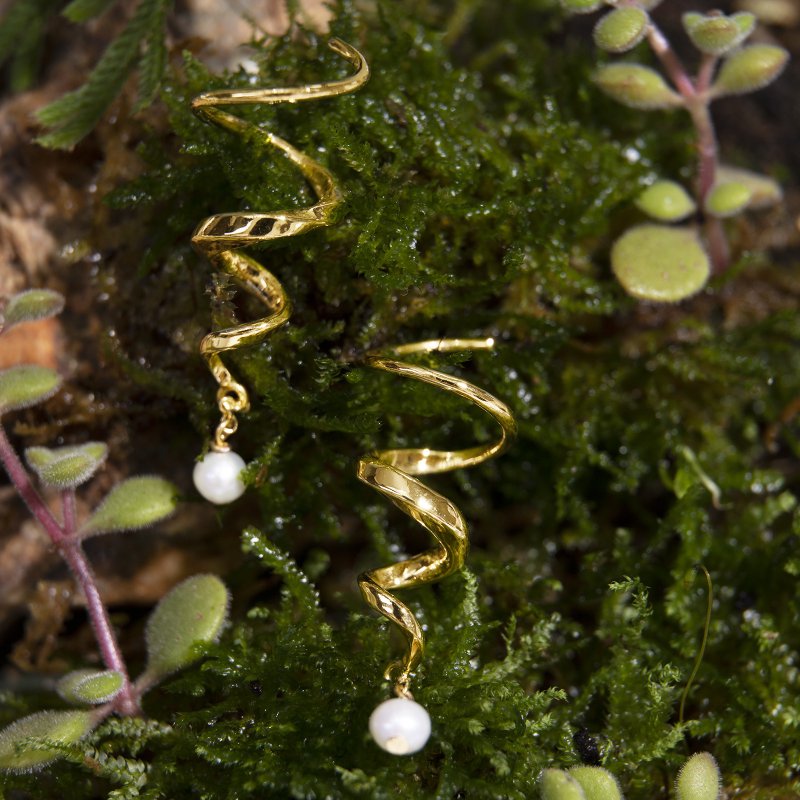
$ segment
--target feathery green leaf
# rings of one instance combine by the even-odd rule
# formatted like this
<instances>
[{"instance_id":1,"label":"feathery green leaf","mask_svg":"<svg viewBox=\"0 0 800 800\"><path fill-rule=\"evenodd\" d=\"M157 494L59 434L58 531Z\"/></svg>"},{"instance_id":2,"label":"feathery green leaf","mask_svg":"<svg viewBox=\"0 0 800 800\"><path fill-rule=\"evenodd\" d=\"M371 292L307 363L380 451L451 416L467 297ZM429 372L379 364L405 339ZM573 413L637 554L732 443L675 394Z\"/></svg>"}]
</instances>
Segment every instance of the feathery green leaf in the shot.
<instances>
[{"instance_id":1,"label":"feathery green leaf","mask_svg":"<svg viewBox=\"0 0 800 800\"><path fill-rule=\"evenodd\" d=\"M137 62L143 42L162 21L166 6L172 0L140 0L130 23L115 41L111 43L83 86L61 97L38 111L36 117L48 130L38 139L39 143L51 148L70 149L94 127L124 86L130 72ZM152 87L155 79L152 75L149 80ZM150 71L154 73L155 67L151 66Z\"/></svg>"},{"instance_id":2,"label":"feathery green leaf","mask_svg":"<svg viewBox=\"0 0 800 800\"><path fill-rule=\"evenodd\" d=\"M61 12L64 17L75 23L82 23L100 15L117 0L72 0Z\"/></svg>"}]
</instances>

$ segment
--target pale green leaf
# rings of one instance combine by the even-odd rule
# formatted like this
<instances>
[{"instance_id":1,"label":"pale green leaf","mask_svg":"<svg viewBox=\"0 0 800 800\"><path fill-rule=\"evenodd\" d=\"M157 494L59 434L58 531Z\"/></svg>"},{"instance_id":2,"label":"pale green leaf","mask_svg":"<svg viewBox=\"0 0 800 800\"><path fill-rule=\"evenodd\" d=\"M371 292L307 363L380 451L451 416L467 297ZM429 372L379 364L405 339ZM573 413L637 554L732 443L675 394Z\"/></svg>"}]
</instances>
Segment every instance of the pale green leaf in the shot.
<instances>
[{"instance_id":1,"label":"pale green leaf","mask_svg":"<svg viewBox=\"0 0 800 800\"><path fill-rule=\"evenodd\" d=\"M165 519L173 513L177 504L177 488L169 482L157 476L141 476L131 478L116 486L82 527L79 535L86 537L102 533L143 528Z\"/></svg>"},{"instance_id":2,"label":"pale green leaf","mask_svg":"<svg viewBox=\"0 0 800 800\"><path fill-rule=\"evenodd\" d=\"M540 776L540 791L542 800L586 800L586 796L580 784L564 770L550 768L543 770Z\"/></svg>"},{"instance_id":3,"label":"pale green leaf","mask_svg":"<svg viewBox=\"0 0 800 800\"><path fill-rule=\"evenodd\" d=\"M783 193L779 184L771 178L754 172L725 165L720 165L716 171L716 183L739 183L747 187L750 192L749 209L760 209L774 205L783 199Z\"/></svg>"},{"instance_id":4,"label":"pale green leaf","mask_svg":"<svg viewBox=\"0 0 800 800\"><path fill-rule=\"evenodd\" d=\"M124 679L122 674L113 670L102 670L84 669L68 673L58 682L56 689L59 695L66 701L76 703L100 704L110 701L122 690Z\"/></svg>"},{"instance_id":5,"label":"pale green leaf","mask_svg":"<svg viewBox=\"0 0 800 800\"><path fill-rule=\"evenodd\" d=\"M693 12L687 12L682 15L682 24L687 33L688 33L690 29L701 22L705 17L702 13L691 11Z\"/></svg>"},{"instance_id":6,"label":"pale green leaf","mask_svg":"<svg viewBox=\"0 0 800 800\"><path fill-rule=\"evenodd\" d=\"M35 365L20 365L0 372L0 413L28 407L47 399L57 392L61 384L61 378L57 372L51 369Z\"/></svg>"},{"instance_id":7,"label":"pale green leaf","mask_svg":"<svg viewBox=\"0 0 800 800\"><path fill-rule=\"evenodd\" d=\"M162 677L189 665L201 657L200 646L216 641L226 620L229 600L227 589L216 575L206 574L190 577L177 586L162 599L148 620L146 632L148 659L145 674L153 678Z\"/></svg>"},{"instance_id":8,"label":"pale green leaf","mask_svg":"<svg viewBox=\"0 0 800 800\"><path fill-rule=\"evenodd\" d=\"M747 185L739 182L718 182L711 189L704 202L705 210L711 215L722 218L729 217L737 214L747 207L751 199L751 192Z\"/></svg>"},{"instance_id":9,"label":"pale green leaf","mask_svg":"<svg viewBox=\"0 0 800 800\"><path fill-rule=\"evenodd\" d=\"M14 325L24 322L38 320L58 315L64 308L64 298L60 293L45 289L32 289L14 295L10 297L2 313L3 328L7 329Z\"/></svg>"},{"instance_id":10,"label":"pale green leaf","mask_svg":"<svg viewBox=\"0 0 800 800\"><path fill-rule=\"evenodd\" d=\"M616 8L600 19L594 29L593 36L596 45L607 52L618 53L628 51L637 45L644 38L650 21L647 13L639 7L630 6Z\"/></svg>"},{"instance_id":11,"label":"pale green leaf","mask_svg":"<svg viewBox=\"0 0 800 800\"><path fill-rule=\"evenodd\" d=\"M748 93L766 86L778 77L785 67L790 54L783 48L775 45L758 44L742 48L725 59L711 90L714 97Z\"/></svg>"},{"instance_id":12,"label":"pale green leaf","mask_svg":"<svg viewBox=\"0 0 800 800\"><path fill-rule=\"evenodd\" d=\"M677 302L696 294L707 282L710 272L710 262L701 242L692 229L646 224L628 230L612 247L611 258L612 269L625 290L631 295L640 299L661 302Z\"/></svg>"},{"instance_id":13,"label":"pale green leaf","mask_svg":"<svg viewBox=\"0 0 800 800\"><path fill-rule=\"evenodd\" d=\"M0 769L15 771L31 771L41 767L59 757L60 750L45 745L52 744L65 745L75 743L90 731L93 726L93 718L91 713L86 711L43 711L20 719L0 731ZM34 742L41 742L42 746L33 746Z\"/></svg>"},{"instance_id":14,"label":"pale green leaf","mask_svg":"<svg viewBox=\"0 0 800 800\"><path fill-rule=\"evenodd\" d=\"M604 4L604 0L560 0L562 7L570 13L578 14L582 14L594 12Z\"/></svg>"},{"instance_id":15,"label":"pale green leaf","mask_svg":"<svg viewBox=\"0 0 800 800\"><path fill-rule=\"evenodd\" d=\"M569 775L579 783L583 790L586 800L622 800L622 794L616 778L607 770L601 767L593 766L576 766L569 769Z\"/></svg>"},{"instance_id":16,"label":"pale green leaf","mask_svg":"<svg viewBox=\"0 0 800 800\"><path fill-rule=\"evenodd\" d=\"M716 762L712 755L706 752L701 752L690 757L683 766L676 781L675 787L677 800L717 800L720 794L721 786L721 775Z\"/></svg>"},{"instance_id":17,"label":"pale green leaf","mask_svg":"<svg viewBox=\"0 0 800 800\"><path fill-rule=\"evenodd\" d=\"M88 481L106 459L108 450L104 443L96 442L90 442L83 444L52 449L43 447L34 447L26 449L25 456L30 467L36 471L41 481L47 485L60 489L74 488Z\"/></svg>"},{"instance_id":18,"label":"pale green leaf","mask_svg":"<svg viewBox=\"0 0 800 800\"><path fill-rule=\"evenodd\" d=\"M635 201L638 208L653 218L665 222L675 222L686 218L696 210L696 204L683 187L674 181L663 180L655 183L643 191Z\"/></svg>"},{"instance_id":19,"label":"pale green leaf","mask_svg":"<svg viewBox=\"0 0 800 800\"><path fill-rule=\"evenodd\" d=\"M679 94L670 89L660 74L651 68L638 64L622 63L606 64L597 69L592 78L601 90L617 101L629 107L643 109L664 109L681 105L683 101Z\"/></svg>"},{"instance_id":20,"label":"pale green leaf","mask_svg":"<svg viewBox=\"0 0 800 800\"><path fill-rule=\"evenodd\" d=\"M741 12L730 16L719 14L705 16L694 13L685 14L683 18L684 27L693 43L698 49L707 54L719 56L728 52L743 42L752 32L755 22L755 15L745 12Z\"/></svg>"}]
</instances>

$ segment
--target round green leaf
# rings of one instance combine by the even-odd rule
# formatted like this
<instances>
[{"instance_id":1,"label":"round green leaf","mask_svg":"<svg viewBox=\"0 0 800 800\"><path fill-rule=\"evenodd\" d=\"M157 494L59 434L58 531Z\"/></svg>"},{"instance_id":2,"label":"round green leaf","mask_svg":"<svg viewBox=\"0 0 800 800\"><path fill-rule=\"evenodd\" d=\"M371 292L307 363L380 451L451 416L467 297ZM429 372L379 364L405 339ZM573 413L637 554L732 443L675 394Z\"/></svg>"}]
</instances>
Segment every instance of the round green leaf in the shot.
<instances>
[{"instance_id":1,"label":"round green leaf","mask_svg":"<svg viewBox=\"0 0 800 800\"><path fill-rule=\"evenodd\" d=\"M37 473L41 481L47 485L61 489L73 488L84 483L93 475L106 459L108 449L104 443L90 442L84 444L53 449L42 447L34 447L26 449L25 454L28 463Z\"/></svg>"},{"instance_id":2,"label":"round green leaf","mask_svg":"<svg viewBox=\"0 0 800 800\"><path fill-rule=\"evenodd\" d=\"M683 26L687 33L696 25L700 23L706 17L702 13L696 12L688 12L683 14L682 21Z\"/></svg>"},{"instance_id":3,"label":"round green leaf","mask_svg":"<svg viewBox=\"0 0 800 800\"><path fill-rule=\"evenodd\" d=\"M718 183L712 187L707 196L704 203L706 211L714 216L722 218L732 216L742 211L749 204L751 197L751 191L745 184L737 182Z\"/></svg>"},{"instance_id":4,"label":"round green leaf","mask_svg":"<svg viewBox=\"0 0 800 800\"><path fill-rule=\"evenodd\" d=\"M544 769L540 776L540 791L542 800L586 800L586 796L580 784L565 771L558 769Z\"/></svg>"},{"instance_id":5,"label":"round green leaf","mask_svg":"<svg viewBox=\"0 0 800 800\"><path fill-rule=\"evenodd\" d=\"M652 224L645 224L629 230L615 242L611 254L612 269L625 290L636 298L658 302L677 302L696 294L706 283L710 273L710 263L707 255L695 232L686 228L676 228Z\"/></svg>"},{"instance_id":6,"label":"round green leaf","mask_svg":"<svg viewBox=\"0 0 800 800\"><path fill-rule=\"evenodd\" d=\"M605 0L560 0L562 7L570 13L577 14L592 13L604 4Z\"/></svg>"},{"instance_id":7,"label":"round green leaf","mask_svg":"<svg viewBox=\"0 0 800 800\"><path fill-rule=\"evenodd\" d=\"M712 95L717 96L735 95L751 92L766 86L779 76L788 61L789 53L781 47L773 45L759 44L745 47L735 52L726 58L712 87Z\"/></svg>"},{"instance_id":8,"label":"round green leaf","mask_svg":"<svg viewBox=\"0 0 800 800\"><path fill-rule=\"evenodd\" d=\"M148 659L146 674L153 677L162 677L185 667L199 659L198 645L204 645L216 641L226 620L229 599L227 589L216 575L206 574L193 576L182 582L163 598L154 610L147 623L146 636Z\"/></svg>"},{"instance_id":9,"label":"round green leaf","mask_svg":"<svg viewBox=\"0 0 800 800\"><path fill-rule=\"evenodd\" d=\"M617 53L628 51L638 44L645 36L649 22L649 15L639 7L629 6L615 9L601 18L596 25L593 32L594 41L598 47L608 52Z\"/></svg>"},{"instance_id":10,"label":"round green leaf","mask_svg":"<svg viewBox=\"0 0 800 800\"><path fill-rule=\"evenodd\" d=\"M0 732L0 769L15 771L30 771L43 766L59 757L61 753L58 749L42 747L25 747L26 740L38 740L44 743L71 744L76 742L89 732L93 726L92 713L85 711L43 711L17 720Z\"/></svg>"},{"instance_id":11,"label":"round green leaf","mask_svg":"<svg viewBox=\"0 0 800 800\"><path fill-rule=\"evenodd\" d=\"M661 109L682 105L682 98L668 86L660 74L651 68L636 64L617 63L602 66L593 74L593 80L601 90L617 101L629 107L644 109Z\"/></svg>"},{"instance_id":12,"label":"round green leaf","mask_svg":"<svg viewBox=\"0 0 800 800\"><path fill-rule=\"evenodd\" d=\"M116 696L122 688L124 680L122 673L112 670L102 670L84 669L68 673L57 683L56 690L65 701L76 703L99 704L108 702Z\"/></svg>"},{"instance_id":13,"label":"round green leaf","mask_svg":"<svg viewBox=\"0 0 800 800\"><path fill-rule=\"evenodd\" d=\"M717 168L716 177L717 183L738 183L747 187L750 192L750 199L748 203L748 209L758 209L768 207L781 201L783 197L782 189L778 183L771 178L746 170L722 165Z\"/></svg>"},{"instance_id":14,"label":"round green leaf","mask_svg":"<svg viewBox=\"0 0 800 800\"><path fill-rule=\"evenodd\" d=\"M0 372L0 413L29 407L50 397L58 390L61 384L61 377L54 370L36 365L20 365Z\"/></svg>"},{"instance_id":15,"label":"round green leaf","mask_svg":"<svg viewBox=\"0 0 800 800\"><path fill-rule=\"evenodd\" d=\"M80 532L83 537L104 533L142 528L153 524L166 518L172 514L177 504L177 488L169 482L157 476L143 476L128 479L114 488L84 525Z\"/></svg>"},{"instance_id":16,"label":"round green leaf","mask_svg":"<svg viewBox=\"0 0 800 800\"><path fill-rule=\"evenodd\" d=\"M638 208L651 217L660 221L673 222L684 219L695 211L696 205L694 201L682 186L674 181L663 180L655 183L643 191L635 201Z\"/></svg>"},{"instance_id":17,"label":"round green leaf","mask_svg":"<svg viewBox=\"0 0 800 800\"><path fill-rule=\"evenodd\" d=\"M676 781L676 794L677 800L717 800L720 794L721 780L721 775L715 759L707 751L691 756L683 766Z\"/></svg>"},{"instance_id":18,"label":"round green leaf","mask_svg":"<svg viewBox=\"0 0 800 800\"><path fill-rule=\"evenodd\" d=\"M57 292L45 289L33 289L16 294L9 298L2 315L3 319L3 327L7 329L13 325L23 322L43 319L57 315L64 309L64 297Z\"/></svg>"},{"instance_id":19,"label":"round green leaf","mask_svg":"<svg viewBox=\"0 0 800 800\"><path fill-rule=\"evenodd\" d=\"M607 770L601 767L589 766L576 766L569 769L569 775L579 783L583 790L586 800L622 800L622 794L616 778Z\"/></svg>"},{"instance_id":20,"label":"round green leaf","mask_svg":"<svg viewBox=\"0 0 800 800\"><path fill-rule=\"evenodd\" d=\"M745 12L741 12L729 17L722 14L703 15L691 13L683 15L683 24L694 45L703 52L712 55L721 55L728 52L743 42L752 32L755 22L755 15Z\"/></svg>"},{"instance_id":21,"label":"round green leaf","mask_svg":"<svg viewBox=\"0 0 800 800\"><path fill-rule=\"evenodd\" d=\"M750 35L754 29L757 21L757 18L755 14L748 12L737 12L731 16L743 35L741 41L742 41Z\"/></svg>"}]
</instances>

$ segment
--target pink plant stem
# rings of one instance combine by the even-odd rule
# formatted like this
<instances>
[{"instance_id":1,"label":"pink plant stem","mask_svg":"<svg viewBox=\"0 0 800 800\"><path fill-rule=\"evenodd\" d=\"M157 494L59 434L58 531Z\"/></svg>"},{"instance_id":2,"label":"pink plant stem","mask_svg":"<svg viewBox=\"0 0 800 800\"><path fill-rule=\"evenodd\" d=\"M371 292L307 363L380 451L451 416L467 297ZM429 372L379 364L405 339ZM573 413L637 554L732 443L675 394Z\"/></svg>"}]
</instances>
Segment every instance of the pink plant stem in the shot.
<instances>
[{"instance_id":1,"label":"pink plant stem","mask_svg":"<svg viewBox=\"0 0 800 800\"><path fill-rule=\"evenodd\" d=\"M68 536L60 546L61 553L81 588L87 603L87 610L103 660L107 668L121 673L123 677L123 687L115 702L116 709L126 715L137 715L140 711L138 698L130 681L126 665L123 658L106 609L100 596L95 579L79 541L75 536ZM69 492L73 497L74 504L74 493Z\"/></svg>"},{"instance_id":2,"label":"pink plant stem","mask_svg":"<svg viewBox=\"0 0 800 800\"><path fill-rule=\"evenodd\" d=\"M711 86L719 59L716 55L704 54L701 63L696 82L697 93L702 95L707 93Z\"/></svg>"},{"instance_id":3,"label":"pink plant stem","mask_svg":"<svg viewBox=\"0 0 800 800\"><path fill-rule=\"evenodd\" d=\"M63 530L32 484L29 476L12 446L2 425L0 425L0 459L6 471L14 486L36 519L44 529L54 544L59 545L66 535Z\"/></svg>"},{"instance_id":4,"label":"pink plant stem","mask_svg":"<svg viewBox=\"0 0 800 800\"><path fill-rule=\"evenodd\" d=\"M714 183L718 166L718 150L715 131L709 109L709 92L717 61L716 57L704 56L697 79L695 83L659 28L651 22L647 34L648 42L678 91L684 99L684 104L692 119L697 135L697 144L699 161L696 194L698 205L702 210L706 197ZM705 221L705 233L713 270L717 274L724 272L730 264L730 252L724 228L721 219L707 215Z\"/></svg>"},{"instance_id":5,"label":"pink plant stem","mask_svg":"<svg viewBox=\"0 0 800 800\"><path fill-rule=\"evenodd\" d=\"M709 91L718 59L714 56L704 55L698 75L696 95L687 102L687 109L691 116L698 135L699 166L698 181L698 199L703 202L714 183L718 164L718 149L714 127L709 108Z\"/></svg>"},{"instance_id":6,"label":"pink plant stem","mask_svg":"<svg viewBox=\"0 0 800 800\"><path fill-rule=\"evenodd\" d=\"M678 92L686 99L696 96L696 88L690 76L665 36L655 24L651 22L648 27L647 38L652 50L659 59Z\"/></svg>"},{"instance_id":7,"label":"pink plant stem","mask_svg":"<svg viewBox=\"0 0 800 800\"><path fill-rule=\"evenodd\" d=\"M77 528L76 498L74 489L63 490L61 495L62 501L63 525L65 536L71 538L75 536Z\"/></svg>"},{"instance_id":8,"label":"pink plant stem","mask_svg":"<svg viewBox=\"0 0 800 800\"><path fill-rule=\"evenodd\" d=\"M123 690L115 701L115 708L125 715L134 715L140 712L138 697L129 679L127 669L93 575L76 534L77 527L74 490L67 490L62 493L62 504L64 515L63 527L59 524L34 487L26 470L12 446L2 425L0 425L0 460L16 489L69 566L86 599L88 613L105 665L109 668L120 672L124 677Z\"/></svg>"},{"instance_id":9,"label":"pink plant stem","mask_svg":"<svg viewBox=\"0 0 800 800\"><path fill-rule=\"evenodd\" d=\"M714 273L721 274L727 269L730 264L730 250L726 234L723 225L722 220L716 217L708 216L705 221L705 232Z\"/></svg>"},{"instance_id":10,"label":"pink plant stem","mask_svg":"<svg viewBox=\"0 0 800 800\"><path fill-rule=\"evenodd\" d=\"M694 102L687 105L687 109L691 115L697 132L699 160L697 186L698 205L703 208L707 196L714 184L718 167L718 149L715 132L707 101L698 96ZM720 274L728 268L730 261L730 251L722 220L711 215L705 215L705 232L713 269L716 274Z\"/></svg>"},{"instance_id":11,"label":"pink plant stem","mask_svg":"<svg viewBox=\"0 0 800 800\"><path fill-rule=\"evenodd\" d=\"M698 170L697 191L698 199L702 204L714 183L718 164L718 151L715 132L707 104L701 100L696 100L686 106L691 116L697 133L697 142L699 159Z\"/></svg>"}]
</instances>

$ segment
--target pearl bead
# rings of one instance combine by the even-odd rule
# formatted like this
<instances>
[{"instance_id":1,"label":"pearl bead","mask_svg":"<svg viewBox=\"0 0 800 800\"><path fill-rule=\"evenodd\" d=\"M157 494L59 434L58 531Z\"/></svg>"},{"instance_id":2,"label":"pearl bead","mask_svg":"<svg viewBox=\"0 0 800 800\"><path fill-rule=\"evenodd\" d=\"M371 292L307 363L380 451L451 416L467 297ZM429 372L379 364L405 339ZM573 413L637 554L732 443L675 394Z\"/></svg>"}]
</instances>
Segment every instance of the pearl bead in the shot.
<instances>
[{"instance_id":1,"label":"pearl bead","mask_svg":"<svg viewBox=\"0 0 800 800\"><path fill-rule=\"evenodd\" d=\"M422 749L428 741L431 731L431 721L428 712L420 705L412 700L398 697L390 699L382 703L373 711L369 721L369 730L376 743L384 750L395 755L402 755L414 753Z\"/></svg>"},{"instance_id":2,"label":"pearl bead","mask_svg":"<svg viewBox=\"0 0 800 800\"><path fill-rule=\"evenodd\" d=\"M206 454L202 460L196 463L193 472L193 478L195 486L200 494L209 501L216 504L222 504L229 503L241 496L245 490L245 486L241 479L241 472L245 467L245 463L239 455L231 451L222 452L213 451Z\"/></svg>"}]
</instances>

